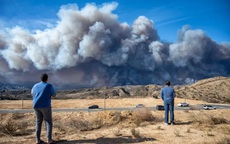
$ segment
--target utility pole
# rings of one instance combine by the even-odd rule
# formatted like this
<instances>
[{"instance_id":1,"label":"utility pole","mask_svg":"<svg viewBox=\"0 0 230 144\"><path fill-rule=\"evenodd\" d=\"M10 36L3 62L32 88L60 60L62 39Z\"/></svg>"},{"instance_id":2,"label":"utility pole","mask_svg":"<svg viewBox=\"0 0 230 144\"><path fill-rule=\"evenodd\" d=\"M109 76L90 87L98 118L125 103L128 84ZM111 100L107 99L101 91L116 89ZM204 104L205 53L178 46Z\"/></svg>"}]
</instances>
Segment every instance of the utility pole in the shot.
<instances>
[{"instance_id":1,"label":"utility pole","mask_svg":"<svg viewBox=\"0 0 230 144\"><path fill-rule=\"evenodd\" d=\"M106 110L106 98L107 94L105 94L104 99L104 110Z\"/></svg>"},{"instance_id":2,"label":"utility pole","mask_svg":"<svg viewBox=\"0 0 230 144\"><path fill-rule=\"evenodd\" d=\"M22 95L22 108L23 110L24 99L24 95Z\"/></svg>"}]
</instances>

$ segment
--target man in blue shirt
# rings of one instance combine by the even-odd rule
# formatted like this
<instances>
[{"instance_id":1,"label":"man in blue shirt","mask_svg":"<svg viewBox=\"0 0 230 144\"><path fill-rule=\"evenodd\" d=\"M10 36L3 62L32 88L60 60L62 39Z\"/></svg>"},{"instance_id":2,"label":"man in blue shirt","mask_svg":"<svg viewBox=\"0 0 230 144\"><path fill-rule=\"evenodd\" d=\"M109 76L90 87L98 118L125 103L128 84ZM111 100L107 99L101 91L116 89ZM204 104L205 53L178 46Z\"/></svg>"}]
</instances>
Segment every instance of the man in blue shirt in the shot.
<instances>
[{"instance_id":1,"label":"man in blue shirt","mask_svg":"<svg viewBox=\"0 0 230 144\"><path fill-rule=\"evenodd\" d=\"M164 102L165 115L164 122L165 125L168 125L168 120L169 110L170 112L170 121L172 126L174 123L174 99L176 96L174 89L170 86L170 81L166 81L166 86L162 88L161 93L161 95L160 93L162 99Z\"/></svg>"},{"instance_id":2,"label":"man in blue shirt","mask_svg":"<svg viewBox=\"0 0 230 144\"><path fill-rule=\"evenodd\" d=\"M56 143L55 142L52 138L52 125L53 127L52 119L51 100L52 95L54 98L56 95L56 93L52 85L48 83L48 75L46 74L42 74L41 77L41 82L35 84L32 89L31 92L31 93L33 97L33 107L35 112L36 118L36 143L38 144L45 143L40 138L43 119L43 117L46 123L46 133L48 141L48 144Z\"/></svg>"}]
</instances>

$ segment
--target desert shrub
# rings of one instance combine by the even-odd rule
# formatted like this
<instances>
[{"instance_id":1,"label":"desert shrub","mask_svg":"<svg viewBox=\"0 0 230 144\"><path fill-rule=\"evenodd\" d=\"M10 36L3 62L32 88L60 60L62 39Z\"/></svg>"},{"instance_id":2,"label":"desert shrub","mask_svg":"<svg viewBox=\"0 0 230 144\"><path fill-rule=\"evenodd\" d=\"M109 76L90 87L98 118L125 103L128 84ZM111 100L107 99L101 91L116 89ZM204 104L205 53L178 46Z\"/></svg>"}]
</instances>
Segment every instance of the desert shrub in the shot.
<instances>
[{"instance_id":1,"label":"desert shrub","mask_svg":"<svg viewBox=\"0 0 230 144\"><path fill-rule=\"evenodd\" d=\"M185 131L188 133L192 132L191 131L191 129L189 128Z\"/></svg>"},{"instance_id":2,"label":"desert shrub","mask_svg":"<svg viewBox=\"0 0 230 144\"><path fill-rule=\"evenodd\" d=\"M150 109L148 108L139 108L135 110L134 113L134 114L136 117L137 118L142 121L149 121L153 120L153 116Z\"/></svg>"},{"instance_id":3,"label":"desert shrub","mask_svg":"<svg viewBox=\"0 0 230 144\"><path fill-rule=\"evenodd\" d=\"M82 118L76 119L71 119L69 123L71 127L72 127L80 131L86 131L100 128L103 124L102 120L98 118L96 119L97 118L92 118L88 117L88 119L80 119Z\"/></svg>"},{"instance_id":4,"label":"desert shrub","mask_svg":"<svg viewBox=\"0 0 230 144\"><path fill-rule=\"evenodd\" d=\"M97 114L97 118L98 117L103 120L103 125L108 126L114 125L118 123L122 120L121 112L119 111L106 111L104 112L100 112Z\"/></svg>"},{"instance_id":5,"label":"desert shrub","mask_svg":"<svg viewBox=\"0 0 230 144\"><path fill-rule=\"evenodd\" d=\"M13 136L24 135L28 134L27 130L28 124L27 122L17 122L14 120L10 119L8 120L4 123L1 123L0 125L1 129L0 127L0 133L3 135L8 135Z\"/></svg>"},{"instance_id":6,"label":"desert shrub","mask_svg":"<svg viewBox=\"0 0 230 144\"><path fill-rule=\"evenodd\" d=\"M16 120L19 119L23 118L24 116L24 114L22 113L13 113L12 115L12 119Z\"/></svg>"},{"instance_id":7,"label":"desert shrub","mask_svg":"<svg viewBox=\"0 0 230 144\"><path fill-rule=\"evenodd\" d=\"M201 117L193 115L191 115L191 120L192 118L193 123L196 123L200 125L212 125L225 124L229 123L229 121L222 117L216 117L205 115L204 115Z\"/></svg>"},{"instance_id":8,"label":"desert shrub","mask_svg":"<svg viewBox=\"0 0 230 144\"><path fill-rule=\"evenodd\" d=\"M230 138L225 137L223 138L216 143L218 144L230 144Z\"/></svg>"},{"instance_id":9,"label":"desert shrub","mask_svg":"<svg viewBox=\"0 0 230 144\"><path fill-rule=\"evenodd\" d=\"M66 122L60 121L56 121L54 124L54 128L56 128L61 132L65 132L67 130L68 126L68 122L64 121Z\"/></svg>"},{"instance_id":10,"label":"desert shrub","mask_svg":"<svg viewBox=\"0 0 230 144\"><path fill-rule=\"evenodd\" d=\"M115 136L121 136L122 135L119 128L116 129L112 131Z\"/></svg>"},{"instance_id":11,"label":"desert shrub","mask_svg":"<svg viewBox=\"0 0 230 144\"><path fill-rule=\"evenodd\" d=\"M181 135L180 136L180 131L177 129L175 129L174 132L175 136L180 137Z\"/></svg>"},{"instance_id":12,"label":"desert shrub","mask_svg":"<svg viewBox=\"0 0 230 144\"><path fill-rule=\"evenodd\" d=\"M140 131L138 129L132 128L130 131L133 137L138 138L140 138Z\"/></svg>"},{"instance_id":13,"label":"desert shrub","mask_svg":"<svg viewBox=\"0 0 230 144\"><path fill-rule=\"evenodd\" d=\"M14 121L10 120L8 120L5 124L1 124L1 133L8 135L12 135L11 136L15 135L15 133L17 129L16 123Z\"/></svg>"},{"instance_id":14,"label":"desert shrub","mask_svg":"<svg viewBox=\"0 0 230 144\"><path fill-rule=\"evenodd\" d=\"M220 124L225 124L229 122L224 118L222 117L220 118L214 117L210 117L210 124L215 124L213 125Z\"/></svg>"},{"instance_id":15,"label":"desert shrub","mask_svg":"<svg viewBox=\"0 0 230 144\"><path fill-rule=\"evenodd\" d=\"M161 126L157 126L157 128L155 129L160 130L164 130Z\"/></svg>"},{"instance_id":16,"label":"desert shrub","mask_svg":"<svg viewBox=\"0 0 230 144\"><path fill-rule=\"evenodd\" d=\"M56 126L61 132L75 130L82 131L87 131L100 128L100 127L105 126L109 126L114 125L120 122L121 120L121 112L115 111L104 111L106 112L89 113L80 115L76 117L70 117L66 120L62 120L65 118L59 118L61 119L56 122ZM64 123L61 121L65 121Z\"/></svg>"},{"instance_id":17,"label":"desert shrub","mask_svg":"<svg viewBox=\"0 0 230 144\"><path fill-rule=\"evenodd\" d=\"M211 132L207 132L207 136L213 137L215 135Z\"/></svg>"},{"instance_id":18,"label":"desert shrub","mask_svg":"<svg viewBox=\"0 0 230 144\"><path fill-rule=\"evenodd\" d=\"M55 126L53 126L62 132L71 131L87 131L100 128L103 125L102 120L93 118L84 118L77 117L73 118L69 118L68 120L62 120L56 121Z\"/></svg>"}]
</instances>

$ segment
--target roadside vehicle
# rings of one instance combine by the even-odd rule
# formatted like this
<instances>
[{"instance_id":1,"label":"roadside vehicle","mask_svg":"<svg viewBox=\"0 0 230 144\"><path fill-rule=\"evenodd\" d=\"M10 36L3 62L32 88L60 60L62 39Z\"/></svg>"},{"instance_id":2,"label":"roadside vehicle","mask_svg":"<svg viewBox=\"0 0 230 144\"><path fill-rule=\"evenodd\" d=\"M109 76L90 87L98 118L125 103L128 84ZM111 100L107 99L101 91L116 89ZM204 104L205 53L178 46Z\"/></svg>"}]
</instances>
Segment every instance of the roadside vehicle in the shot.
<instances>
[{"instance_id":1,"label":"roadside vehicle","mask_svg":"<svg viewBox=\"0 0 230 144\"><path fill-rule=\"evenodd\" d=\"M211 105L205 105L202 107L206 110L213 110L217 108Z\"/></svg>"},{"instance_id":2,"label":"roadside vehicle","mask_svg":"<svg viewBox=\"0 0 230 144\"><path fill-rule=\"evenodd\" d=\"M156 108L156 110L164 110L164 106L162 105L157 105Z\"/></svg>"},{"instance_id":3,"label":"roadside vehicle","mask_svg":"<svg viewBox=\"0 0 230 144\"><path fill-rule=\"evenodd\" d=\"M158 96L154 95L153 98L158 99Z\"/></svg>"},{"instance_id":4,"label":"roadside vehicle","mask_svg":"<svg viewBox=\"0 0 230 144\"><path fill-rule=\"evenodd\" d=\"M98 109L100 107L97 105L92 105L87 108L89 109Z\"/></svg>"},{"instance_id":5,"label":"roadside vehicle","mask_svg":"<svg viewBox=\"0 0 230 144\"><path fill-rule=\"evenodd\" d=\"M182 102L178 104L177 105L177 106L182 107L188 107L189 105L190 104L186 102Z\"/></svg>"},{"instance_id":6,"label":"roadside vehicle","mask_svg":"<svg viewBox=\"0 0 230 144\"><path fill-rule=\"evenodd\" d=\"M141 108L146 106L143 104L138 104L137 103L136 108Z\"/></svg>"}]
</instances>

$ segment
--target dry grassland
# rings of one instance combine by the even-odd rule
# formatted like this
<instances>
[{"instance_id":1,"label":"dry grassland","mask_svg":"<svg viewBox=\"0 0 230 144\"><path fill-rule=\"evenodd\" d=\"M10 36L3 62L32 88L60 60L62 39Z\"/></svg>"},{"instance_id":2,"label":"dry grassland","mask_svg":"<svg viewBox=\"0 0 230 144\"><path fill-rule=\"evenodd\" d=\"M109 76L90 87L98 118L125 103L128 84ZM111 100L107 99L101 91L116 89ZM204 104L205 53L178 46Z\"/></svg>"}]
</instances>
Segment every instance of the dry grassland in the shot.
<instances>
[{"instance_id":1,"label":"dry grassland","mask_svg":"<svg viewBox=\"0 0 230 144\"><path fill-rule=\"evenodd\" d=\"M147 86L133 86L121 87L110 89L88 89L80 91L68 93L64 92L59 95L67 99L53 99L52 104L52 108L84 108L96 104L101 108L108 107L134 107L138 104L144 104L146 108L140 108L133 111L114 111L84 112L53 112L53 122L54 126L53 133L53 138L61 144L76 144L80 143L93 144L120 144L126 143L149 144L200 144L230 144L230 109L220 109L207 111L205 110L181 110L175 111L175 119L176 125L169 125L167 126L163 124L164 111L151 111L148 107L154 107L159 104L162 104L162 100L152 98L153 94L159 96L160 86L149 85ZM178 97L175 100L175 104L187 100L191 105L200 104L204 104L208 102L230 103L230 78L220 77L199 81L193 85L179 86L174 86ZM35 143L35 118L34 113L26 113L22 114L0 114L0 144L30 144ZM32 100L0 100L0 109L22 109L22 103L24 109L32 109ZM43 126L42 139L46 140L45 126ZM87 99L77 99L85 96ZM108 96L108 99L103 99L104 96Z\"/></svg>"},{"instance_id":2,"label":"dry grassland","mask_svg":"<svg viewBox=\"0 0 230 144\"><path fill-rule=\"evenodd\" d=\"M215 110L211 111L199 110L195 110L175 111L175 120L177 124L172 126L170 125L167 126L162 123L164 112L162 111L151 111L147 108L141 108L133 111L111 111L89 112L53 112L53 118L54 126L53 135L54 139L59 141L60 144L75 144L79 143L94 144L132 143L149 144L185 143L192 144L203 144L208 143L219 144L230 143L230 110ZM26 144L35 143L35 117L33 113L27 113L23 114L1 114L0 143L3 144ZM107 105L111 105L111 107L116 107L116 103L120 107L124 107L124 104L132 107L141 102L147 106L153 106L162 103L160 99L146 98L137 98L135 99L122 99L108 100ZM84 107L95 103L90 100L85 100L81 103L79 102L83 100L65 100L61 101L59 100L53 102L54 107L64 107L66 102L71 107L75 107L79 106ZM45 126L43 126L42 139L46 140ZM195 101L189 100L190 103L196 103L194 104L204 103L201 101ZM101 105L103 104L103 100L94 100ZM182 99L176 98L176 102L184 101ZM32 105L28 100L24 105Z\"/></svg>"}]
</instances>

